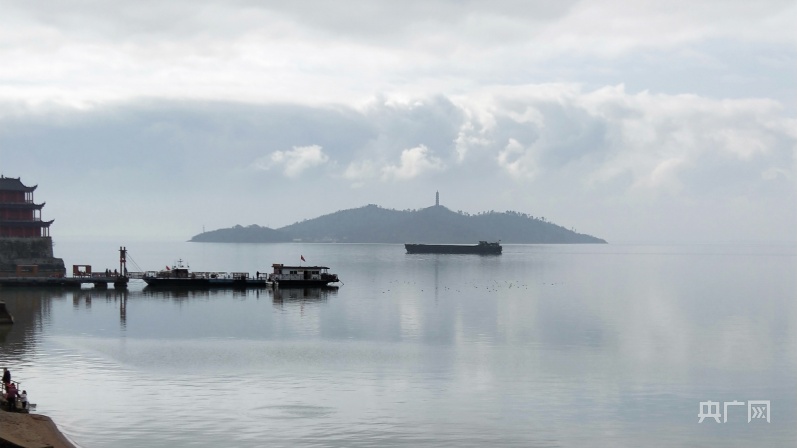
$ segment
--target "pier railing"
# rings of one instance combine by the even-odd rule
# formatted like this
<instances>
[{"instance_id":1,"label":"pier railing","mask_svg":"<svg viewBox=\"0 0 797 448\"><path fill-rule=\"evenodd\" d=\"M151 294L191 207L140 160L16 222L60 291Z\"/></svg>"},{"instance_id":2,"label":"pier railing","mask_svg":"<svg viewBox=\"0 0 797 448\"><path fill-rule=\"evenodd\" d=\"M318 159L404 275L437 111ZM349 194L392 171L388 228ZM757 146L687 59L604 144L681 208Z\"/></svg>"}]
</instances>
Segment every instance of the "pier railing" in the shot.
<instances>
[{"instance_id":1,"label":"pier railing","mask_svg":"<svg viewBox=\"0 0 797 448\"><path fill-rule=\"evenodd\" d=\"M182 278L199 279L228 279L243 280L251 278L249 273L245 272L201 272L197 271L189 274ZM144 272L128 272L128 278L132 279L155 278L169 278L168 274L164 273L164 271L146 271ZM262 276L265 273L261 273Z\"/></svg>"},{"instance_id":2,"label":"pier railing","mask_svg":"<svg viewBox=\"0 0 797 448\"><path fill-rule=\"evenodd\" d=\"M265 279L268 275L264 272L259 272L259 276L251 274L247 272L193 272L185 278L200 279L232 279L236 280L259 279ZM127 272L127 278L139 280L146 278L158 278L165 274L161 271L145 271L143 272Z\"/></svg>"}]
</instances>

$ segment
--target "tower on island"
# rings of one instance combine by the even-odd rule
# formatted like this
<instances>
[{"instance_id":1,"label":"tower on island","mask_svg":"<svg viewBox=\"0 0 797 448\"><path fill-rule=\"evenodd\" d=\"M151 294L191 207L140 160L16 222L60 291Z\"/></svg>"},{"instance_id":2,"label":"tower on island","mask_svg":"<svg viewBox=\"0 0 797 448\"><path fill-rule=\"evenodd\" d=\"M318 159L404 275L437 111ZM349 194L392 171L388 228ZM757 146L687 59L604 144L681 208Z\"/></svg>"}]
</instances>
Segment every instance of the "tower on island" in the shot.
<instances>
[{"instance_id":1,"label":"tower on island","mask_svg":"<svg viewBox=\"0 0 797 448\"><path fill-rule=\"evenodd\" d=\"M439 191L436 191L435 206L439 206L440 205L439 202Z\"/></svg>"},{"instance_id":2,"label":"tower on island","mask_svg":"<svg viewBox=\"0 0 797 448\"><path fill-rule=\"evenodd\" d=\"M21 272L28 276L61 276L65 274L64 260L53 257L53 249L49 229L54 220L42 221L41 213L44 203L36 204L32 198L37 185L30 187L23 184L19 178L8 178L0 175L0 276L19 276Z\"/></svg>"}]
</instances>

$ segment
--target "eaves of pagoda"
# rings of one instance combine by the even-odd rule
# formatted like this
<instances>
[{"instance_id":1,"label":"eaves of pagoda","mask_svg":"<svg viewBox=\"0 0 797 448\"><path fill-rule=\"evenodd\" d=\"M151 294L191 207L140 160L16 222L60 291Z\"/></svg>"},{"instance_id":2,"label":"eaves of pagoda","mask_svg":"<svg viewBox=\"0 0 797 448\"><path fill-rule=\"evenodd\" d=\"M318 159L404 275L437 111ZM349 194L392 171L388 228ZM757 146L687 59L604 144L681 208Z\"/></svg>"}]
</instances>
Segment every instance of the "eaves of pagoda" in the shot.
<instances>
[{"instance_id":1,"label":"eaves of pagoda","mask_svg":"<svg viewBox=\"0 0 797 448\"><path fill-rule=\"evenodd\" d=\"M37 210L41 210L46 203L37 204L33 203L26 202L22 203L18 202L0 202L0 208L5 209L14 209Z\"/></svg>"}]
</instances>

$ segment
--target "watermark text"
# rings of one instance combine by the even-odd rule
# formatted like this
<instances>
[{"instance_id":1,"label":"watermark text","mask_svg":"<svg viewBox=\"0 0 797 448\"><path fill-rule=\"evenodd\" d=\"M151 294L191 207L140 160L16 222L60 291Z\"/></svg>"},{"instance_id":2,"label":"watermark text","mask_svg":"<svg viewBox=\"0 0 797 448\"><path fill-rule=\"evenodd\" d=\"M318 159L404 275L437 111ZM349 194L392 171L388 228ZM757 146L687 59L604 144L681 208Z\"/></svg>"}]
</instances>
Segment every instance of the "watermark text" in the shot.
<instances>
[{"instance_id":1,"label":"watermark text","mask_svg":"<svg viewBox=\"0 0 797 448\"><path fill-rule=\"evenodd\" d=\"M767 423L770 423L770 410L771 400L750 400L746 402L734 400L721 403L717 401L701 401L700 404L698 417L699 419L698 423L702 423L706 419L712 419L717 423L727 423L729 413L731 412L730 408L747 404L747 409L748 423L755 419L761 420L765 419Z\"/></svg>"}]
</instances>

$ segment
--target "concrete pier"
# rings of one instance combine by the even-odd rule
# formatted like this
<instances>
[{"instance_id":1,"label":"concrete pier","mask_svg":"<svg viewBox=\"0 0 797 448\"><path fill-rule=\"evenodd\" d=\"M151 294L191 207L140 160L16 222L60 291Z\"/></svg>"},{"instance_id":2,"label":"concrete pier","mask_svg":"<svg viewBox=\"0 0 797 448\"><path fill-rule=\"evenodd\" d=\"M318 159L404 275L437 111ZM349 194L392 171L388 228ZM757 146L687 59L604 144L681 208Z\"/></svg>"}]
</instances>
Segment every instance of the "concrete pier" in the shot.
<instances>
[{"instance_id":1,"label":"concrete pier","mask_svg":"<svg viewBox=\"0 0 797 448\"><path fill-rule=\"evenodd\" d=\"M103 289L107 288L109 284L113 285L115 289L126 289L129 281L129 277L119 276L88 276L84 277L0 277L0 286L5 287L70 287L79 288L84 284L93 284L95 288Z\"/></svg>"}]
</instances>

